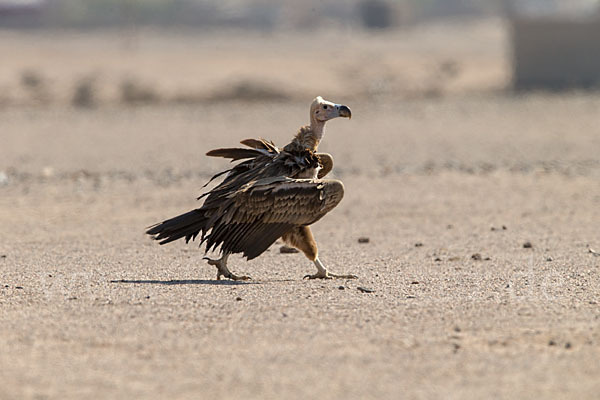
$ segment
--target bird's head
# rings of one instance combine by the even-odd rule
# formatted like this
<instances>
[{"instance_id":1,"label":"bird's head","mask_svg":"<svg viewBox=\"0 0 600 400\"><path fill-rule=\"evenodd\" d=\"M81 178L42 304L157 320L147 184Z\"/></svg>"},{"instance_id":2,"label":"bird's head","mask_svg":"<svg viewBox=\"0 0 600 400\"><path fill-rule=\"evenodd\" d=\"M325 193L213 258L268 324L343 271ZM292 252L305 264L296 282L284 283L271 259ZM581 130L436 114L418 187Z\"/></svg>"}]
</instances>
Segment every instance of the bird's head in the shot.
<instances>
[{"instance_id":1,"label":"bird's head","mask_svg":"<svg viewBox=\"0 0 600 400\"><path fill-rule=\"evenodd\" d=\"M323 99L322 97L318 96L313 101L310 108L310 112L311 122L321 123L322 124L327 121L334 118L340 117L344 117L351 118L351 110L347 106L339 104L334 103Z\"/></svg>"}]
</instances>

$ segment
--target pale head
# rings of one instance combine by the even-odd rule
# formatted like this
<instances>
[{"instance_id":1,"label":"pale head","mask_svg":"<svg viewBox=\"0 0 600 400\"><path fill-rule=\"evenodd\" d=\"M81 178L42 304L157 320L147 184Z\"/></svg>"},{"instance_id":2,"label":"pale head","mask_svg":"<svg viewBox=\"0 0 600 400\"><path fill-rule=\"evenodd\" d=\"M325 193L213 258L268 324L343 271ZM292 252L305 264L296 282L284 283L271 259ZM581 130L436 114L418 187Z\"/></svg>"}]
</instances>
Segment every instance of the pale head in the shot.
<instances>
[{"instance_id":1,"label":"pale head","mask_svg":"<svg viewBox=\"0 0 600 400\"><path fill-rule=\"evenodd\" d=\"M339 117L344 117L351 118L351 110L347 106L333 103L333 102L325 100L319 96L313 100L310 109L311 126L315 127L315 125L323 125L327 121Z\"/></svg>"}]
</instances>

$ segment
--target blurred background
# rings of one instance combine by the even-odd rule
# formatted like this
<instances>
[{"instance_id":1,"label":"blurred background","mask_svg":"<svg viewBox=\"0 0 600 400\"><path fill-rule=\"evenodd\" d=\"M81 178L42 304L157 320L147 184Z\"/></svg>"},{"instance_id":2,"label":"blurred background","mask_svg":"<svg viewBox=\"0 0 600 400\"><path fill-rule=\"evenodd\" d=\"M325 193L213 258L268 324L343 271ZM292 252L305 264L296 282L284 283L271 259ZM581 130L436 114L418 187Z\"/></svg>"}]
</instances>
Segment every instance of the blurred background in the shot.
<instances>
[{"instance_id":1,"label":"blurred background","mask_svg":"<svg viewBox=\"0 0 600 400\"><path fill-rule=\"evenodd\" d=\"M584 173L599 172L597 122L600 99L595 90L600 86L600 0L305 0L219 0L0 0L0 137L0 183L75 176L146 177L160 174L165 182L200 174L205 177L223 167L221 162L201 157L208 149L259 135L284 146L300 125L307 123L308 104L317 95L349 105L354 110L352 123L335 122L322 150L336 152L336 173L340 175L404 173L456 169L468 171L537 170Z\"/></svg>"},{"instance_id":2,"label":"blurred background","mask_svg":"<svg viewBox=\"0 0 600 400\"><path fill-rule=\"evenodd\" d=\"M87 108L109 103L145 104L152 103L197 103L228 100L288 100L313 98L316 94L353 100L381 96L407 98L444 96L460 93L531 89L595 88L600 82L600 2L596 0L344 0L309 0L300 2L289 0L176 0L164 1L144 0L0 0L0 51L3 56L0 71L0 106L61 104Z\"/></svg>"}]
</instances>

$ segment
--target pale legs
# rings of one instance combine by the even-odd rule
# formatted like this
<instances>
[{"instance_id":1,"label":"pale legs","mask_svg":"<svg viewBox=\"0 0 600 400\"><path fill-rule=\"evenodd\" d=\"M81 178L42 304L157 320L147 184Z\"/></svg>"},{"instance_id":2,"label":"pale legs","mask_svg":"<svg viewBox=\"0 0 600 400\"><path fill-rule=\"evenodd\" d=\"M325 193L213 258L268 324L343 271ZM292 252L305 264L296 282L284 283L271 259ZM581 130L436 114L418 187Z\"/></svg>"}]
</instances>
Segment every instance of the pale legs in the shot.
<instances>
[{"instance_id":1,"label":"pale legs","mask_svg":"<svg viewBox=\"0 0 600 400\"><path fill-rule=\"evenodd\" d=\"M247 276L237 276L230 271L227 267L227 261L229 254L225 253L220 259L211 259L205 256L203 259L207 260L209 264L217 267L217 280L220 280L221 276L235 281L242 280L250 280L251 278Z\"/></svg>"},{"instance_id":2,"label":"pale legs","mask_svg":"<svg viewBox=\"0 0 600 400\"><path fill-rule=\"evenodd\" d=\"M327 270L318 258L318 251L316 242L309 227L307 226L300 226L282 236L284 242L302 251L309 260L313 261L317 269L317 273L312 275L307 275L303 278L314 279L330 279L334 278L349 279L355 279L358 277L354 275L341 275L330 273Z\"/></svg>"},{"instance_id":3,"label":"pale legs","mask_svg":"<svg viewBox=\"0 0 600 400\"><path fill-rule=\"evenodd\" d=\"M355 275L350 274L346 275L341 275L328 272L321 262L317 257L314 261L314 263L317 268L317 273L312 275L308 275L304 276L304 279L308 278L309 279L330 279L334 278L347 279L355 279L359 278Z\"/></svg>"}]
</instances>

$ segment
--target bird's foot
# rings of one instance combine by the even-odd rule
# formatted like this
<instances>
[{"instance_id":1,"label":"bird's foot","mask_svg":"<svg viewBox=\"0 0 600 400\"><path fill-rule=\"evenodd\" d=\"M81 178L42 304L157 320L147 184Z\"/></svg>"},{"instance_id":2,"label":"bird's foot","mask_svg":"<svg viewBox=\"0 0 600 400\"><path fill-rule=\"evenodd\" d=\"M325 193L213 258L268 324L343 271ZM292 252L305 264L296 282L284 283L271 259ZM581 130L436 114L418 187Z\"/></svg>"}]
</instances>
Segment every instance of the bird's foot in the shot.
<instances>
[{"instance_id":1,"label":"bird's foot","mask_svg":"<svg viewBox=\"0 0 600 400\"><path fill-rule=\"evenodd\" d=\"M221 276L234 281L242 281L251 280L250 276L238 276L232 273L227 267L227 256L223 256L222 258L218 259L212 259L205 257L202 259L207 260L208 264L212 265L217 267L217 280L221 280Z\"/></svg>"},{"instance_id":2,"label":"bird's foot","mask_svg":"<svg viewBox=\"0 0 600 400\"><path fill-rule=\"evenodd\" d=\"M318 272L316 274L310 275L311 274L305 275L303 279L334 279L332 278L341 279L357 279L359 278L355 275L350 274L346 275L334 274L327 271L324 272L326 273Z\"/></svg>"},{"instance_id":3,"label":"bird's foot","mask_svg":"<svg viewBox=\"0 0 600 400\"><path fill-rule=\"evenodd\" d=\"M357 275L347 274L349 275L335 274L327 271L323 265L318 258L314 262L318 270L316 274L311 275L307 275L302 279L331 279L335 278L340 279L358 279Z\"/></svg>"}]
</instances>

